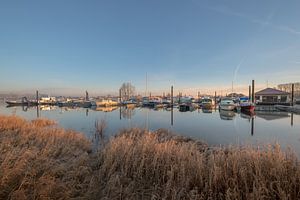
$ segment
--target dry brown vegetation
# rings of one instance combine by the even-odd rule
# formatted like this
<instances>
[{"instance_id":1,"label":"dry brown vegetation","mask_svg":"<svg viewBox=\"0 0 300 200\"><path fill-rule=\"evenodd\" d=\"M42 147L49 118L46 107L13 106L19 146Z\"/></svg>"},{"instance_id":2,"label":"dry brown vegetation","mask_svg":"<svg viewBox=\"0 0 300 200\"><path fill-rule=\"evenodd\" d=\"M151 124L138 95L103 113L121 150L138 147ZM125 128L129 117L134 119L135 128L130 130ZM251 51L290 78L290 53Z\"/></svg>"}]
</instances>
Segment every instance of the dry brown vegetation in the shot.
<instances>
[{"instance_id":1,"label":"dry brown vegetation","mask_svg":"<svg viewBox=\"0 0 300 200\"><path fill-rule=\"evenodd\" d=\"M290 152L283 152L278 145L267 146L262 149L250 147L233 147L213 149L198 141L173 135L165 130L159 130L151 133L140 129L123 130L115 137L110 140L100 152L90 154L90 143L82 135L55 127L52 122L29 122L17 117L0 117L0 198L9 199L68 199L72 198L79 199L300 199L300 168L297 158Z\"/></svg>"},{"instance_id":2,"label":"dry brown vegetation","mask_svg":"<svg viewBox=\"0 0 300 200\"><path fill-rule=\"evenodd\" d=\"M67 199L73 197L79 197L85 194L87 190L91 174L88 167L89 158L88 153L90 150L90 143L81 135L72 131L68 131L53 126L54 122L49 120L43 119L36 120L29 122L21 118L13 116L8 117L0 116L0 199Z\"/></svg>"}]
</instances>

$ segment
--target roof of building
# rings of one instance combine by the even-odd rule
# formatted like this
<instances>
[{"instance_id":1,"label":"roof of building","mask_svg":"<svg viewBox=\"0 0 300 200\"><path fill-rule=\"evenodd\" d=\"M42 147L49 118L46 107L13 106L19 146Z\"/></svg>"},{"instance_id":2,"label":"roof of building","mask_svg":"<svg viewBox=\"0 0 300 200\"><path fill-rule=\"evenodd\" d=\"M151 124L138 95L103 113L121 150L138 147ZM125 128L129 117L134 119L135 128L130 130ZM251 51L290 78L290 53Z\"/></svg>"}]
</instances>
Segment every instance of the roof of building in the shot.
<instances>
[{"instance_id":1,"label":"roof of building","mask_svg":"<svg viewBox=\"0 0 300 200\"><path fill-rule=\"evenodd\" d=\"M271 88L268 88L264 89L255 93L255 95L289 95L289 93L287 92L282 91L277 89Z\"/></svg>"}]
</instances>

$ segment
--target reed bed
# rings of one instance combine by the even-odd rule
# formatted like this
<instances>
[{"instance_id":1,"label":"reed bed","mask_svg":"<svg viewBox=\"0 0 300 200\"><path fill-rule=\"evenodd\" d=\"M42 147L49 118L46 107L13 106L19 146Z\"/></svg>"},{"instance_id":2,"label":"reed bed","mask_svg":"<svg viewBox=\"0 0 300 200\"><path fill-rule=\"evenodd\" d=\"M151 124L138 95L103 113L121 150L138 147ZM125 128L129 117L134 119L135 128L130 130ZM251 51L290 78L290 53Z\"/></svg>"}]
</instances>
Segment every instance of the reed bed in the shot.
<instances>
[{"instance_id":1,"label":"reed bed","mask_svg":"<svg viewBox=\"0 0 300 200\"><path fill-rule=\"evenodd\" d=\"M90 158L88 154L90 151L90 143L84 136L73 131L67 130L54 126L55 122L44 119L40 119L31 121L27 121L21 118L14 116L0 116L0 199L67 199L75 197L82 197L88 189L91 175L92 174L89 166Z\"/></svg>"},{"instance_id":2,"label":"reed bed","mask_svg":"<svg viewBox=\"0 0 300 200\"><path fill-rule=\"evenodd\" d=\"M8 117L0 116L0 199L300 199L300 166L296 156L291 151L283 152L278 145L268 145L261 148L253 147L241 147L211 148L202 142L174 135L166 130L159 130L151 132L140 129L123 130L116 136L110 139L99 152L91 153L91 144L85 137L80 134L58 128L51 122L40 122L28 121L14 116Z\"/></svg>"}]
</instances>

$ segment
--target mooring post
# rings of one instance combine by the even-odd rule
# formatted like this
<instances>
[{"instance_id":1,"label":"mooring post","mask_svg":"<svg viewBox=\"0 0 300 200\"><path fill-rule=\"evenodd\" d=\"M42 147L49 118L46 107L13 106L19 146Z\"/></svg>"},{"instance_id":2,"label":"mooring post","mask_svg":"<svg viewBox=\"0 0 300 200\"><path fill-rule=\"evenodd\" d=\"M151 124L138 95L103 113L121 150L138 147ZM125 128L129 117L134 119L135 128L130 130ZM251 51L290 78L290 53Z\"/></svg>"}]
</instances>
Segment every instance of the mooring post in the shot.
<instances>
[{"instance_id":1,"label":"mooring post","mask_svg":"<svg viewBox=\"0 0 300 200\"><path fill-rule=\"evenodd\" d=\"M292 93L291 102L291 106L294 106L294 84L292 84Z\"/></svg>"},{"instance_id":2,"label":"mooring post","mask_svg":"<svg viewBox=\"0 0 300 200\"><path fill-rule=\"evenodd\" d=\"M121 93L121 89L119 89L119 101L121 104L122 100Z\"/></svg>"},{"instance_id":3,"label":"mooring post","mask_svg":"<svg viewBox=\"0 0 300 200\"><path fill-rule=\"evenodd\" d=\"M249 102L251 102L251 85L249 85L249 97L248 95L249 98Z\"/></svg>"},{"instance_id":4,"label":"mooring post","mask_svg":"<svg viewBox=\"0 0 300 200\"><path fill-rule=\"evenodd\" d=\"M173 96L173 84L171 87L171 126L173 126L173 103L174 105Z\"/></svg>"},{"instance_id":5,"label":"mooring post","mask_svg":"<svg viewBox=\"0 0 300 200\"><path fill-rule=\"evenodd\" d=\"M179 100L178 102L180 105L181 101L181 92L179 92Z\"/></svg>"},{"instance_id":6,"label":"mooring post","mask_svg":"<svg viewBox=\"0 0 300 200\"><path fill-rule=\"evenodd\" d=\"M39 93L37 89L36 94L36 102L38 106L39 104Z\"/></svg>"},{"instance_id":7,"label":"mooring post","mask_svg":"<svg viewBox=\"0 0 300 200\"><path fill-rule=\"evenodd\" d=\"M217 101L217 94L215 90L215 94L214 101L215 109L216 111Z\"/></svg>"},{"instance_id":8,"label":"mooring post","mask_svg":"<svg viewBox=\"0 0 300 200\"><path fill-rule=\"evenodd\" d=\"M255 82L256 81L252 80L252 103L256 102L255 101L255 95L254 91L255 87Z\"/></svg>"},{"instance_id":9,"label":"mooring post","mask_svg":"<svg viewBox=\"0 0 300 200\"><path fill-rule=\"evenodd\" d=\"M173 99L173 86L171 86L171 106L173 109L173 102L174 104Z\"/></svg>"},{"instance_id":10,"label":"mooring post","mask_svg":"<svg viewBox=\"0 0 300 200\"><path fill-rule=\"evenodd\" d=\"M87 89L86 91L86 97L85 98L87 102L89 99L89 95Z\"/></svg>"}]
</instances>

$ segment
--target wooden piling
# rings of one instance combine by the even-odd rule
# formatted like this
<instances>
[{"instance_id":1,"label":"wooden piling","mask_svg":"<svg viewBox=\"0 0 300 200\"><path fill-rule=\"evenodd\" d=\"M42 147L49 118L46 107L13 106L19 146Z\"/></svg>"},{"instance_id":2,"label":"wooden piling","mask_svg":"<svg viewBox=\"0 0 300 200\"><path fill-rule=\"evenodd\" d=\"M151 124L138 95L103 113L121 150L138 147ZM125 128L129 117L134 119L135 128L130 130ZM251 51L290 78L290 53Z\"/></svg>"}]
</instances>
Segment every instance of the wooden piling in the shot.
<instances>
[{"instance_id":1,"label":"wooden piling","mask_svg":"<svg viewBox=\"0 0 300 200\"><path fill-rule=\"evenodd\" d=\"M249 101L251 101L251 85L249 85L249 95L248 98L249 96Z\"/></svg>"},{"instance_id":2,"label":"wooden piling","mask_svg":"<svg viewBox=\"0 0 300 200\"><path fill-rule=\"evenodd\" d=\"M178 102L180 105L181 101L181 92L179 92L179 100Z\"/></svg>"},{"instance_id":3,"label":"wooden piling","mask_svg":"<svg viewBox=\"0 0 300 200\"><path fill-rule=\"evenodd\" d=\"M215 96L214 97L215 105L217 101L216 102L217 96L217 94L215 90Z\"/></svg>"},{"instance_id":4,"label":"wooden piling","mask_svg":"<svg viewBox=\"0 0 300 200\"><path fill-rule=\"evenodd\" d=\"M89 99L89 95L87 90L86 92L86 97L85 98L87 102Z\"/></svg>"},{"instance_id":5,"label":"wooden piling","mask_svg":"<svg viewBox=\"0 0 300 200\"><path fill-rule=\"evenodd\" d=\"M36 102L38 106L39 104L39 93L37 89L36 91Z\"/></svg>"},{"instance_id":6,"label":"wooden piling","mask_svg":"<svg viewBox=\"0 0 300 200\"><path fill-rule=\"evenodd\" d=\"M173 109L173 102L174 104L173 99L173 86L171 86L171 106Z\"/></svg>"},{"instance_id":7,"label":"wooden piling","mask_svg":"<svg viewBox=\"0 0 300 200\"><path fill-rule=\"evenodd\" d=\"M294 84L292 84L292 93L291 102L291 106L294 106Z\"/></svg>"},{"instance_id":8,"label":"wooden piling","mask_svg":"<svg viewBox=\"0 0 300 200\"><path fill-rule=\"evenodd\" d=\"M256 102L255 101L255 91L254 93L255 87L255 82L256 81L252 80L252 103Z\"/></svg>"}]
</instances>

